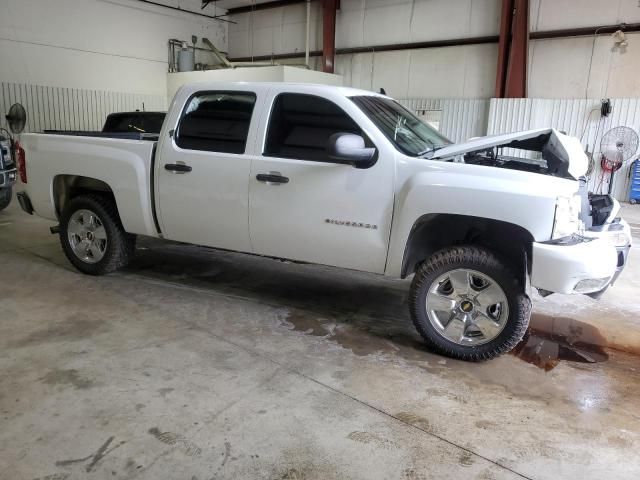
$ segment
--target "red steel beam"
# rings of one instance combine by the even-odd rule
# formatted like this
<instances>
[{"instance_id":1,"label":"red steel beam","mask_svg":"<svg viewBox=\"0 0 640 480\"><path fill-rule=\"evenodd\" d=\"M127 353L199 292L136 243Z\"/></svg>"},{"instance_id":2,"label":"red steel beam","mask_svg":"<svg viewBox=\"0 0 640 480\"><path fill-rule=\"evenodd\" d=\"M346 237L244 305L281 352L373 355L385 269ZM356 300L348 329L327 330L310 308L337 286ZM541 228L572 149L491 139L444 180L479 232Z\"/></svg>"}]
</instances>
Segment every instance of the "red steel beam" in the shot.
<instances>
[{"instance_id":1,"label":"red steel beam","mask_svg":"<svg viewBox=\"0 0 640 480\"><path fill-rule=\"evenodd\" d=\"M330 73L334 73L334 69L336 50L335 45L336 13L338 6L338 0L323 0L323 47L322 64L323 72Z\"/></svg>"},{"instance_id":2,"label":"red steel beam","mask_svg":"<svg viewBox=\"0 0 640 480\"><path fill-rule=\"evenodd\" d=\"M504 97L509 98L523 98L527 96L527 79L528 57L529 25L529 0L515 0L511 39L511 45L509 53L509 60L506 77Z\"/></svg>"},{"instance_id":3,"label":"red steel beam","mask_svg":"<svg viewBox=\"0 0 640 480\"><path fill-rule=\"evenodd\" d=\"M511 31L514 6L514 0L502 0L502 7L500 21L500 28L498 44L498 56L496 76L495 95L496 98L502 98L504 97L509 57L509 53L511 42Z\"/></svg>"}]
</instances>

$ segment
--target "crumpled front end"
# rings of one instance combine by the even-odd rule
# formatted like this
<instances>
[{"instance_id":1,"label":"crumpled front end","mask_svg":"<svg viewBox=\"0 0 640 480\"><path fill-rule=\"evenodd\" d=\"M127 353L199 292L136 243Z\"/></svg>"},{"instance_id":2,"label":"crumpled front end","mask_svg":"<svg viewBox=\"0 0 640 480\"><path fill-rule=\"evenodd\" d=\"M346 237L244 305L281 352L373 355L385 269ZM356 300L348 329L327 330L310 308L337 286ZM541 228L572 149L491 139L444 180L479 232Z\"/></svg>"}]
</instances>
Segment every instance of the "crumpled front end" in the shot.
<instances>
[{"instance_id":1,"label":"crumpled front end","mask_svg":"<svg viewBox=\"0 0 640 480\"><path fill-rule=\"evenodd\" d=\"M533 243L531 284L543 293L586 294L596 298L602 295L606 289L614 283L625 267L632 242L631 230L627 222L618 216L620 209L619 203L609 195L592 195L586 193L586 185L581 186L583 202L583 211L581 217L585 227L579 233L545 242Z\"/></svg>"},{"instance_id":2,"label":"crumpled front end","mask_svg":"<svg viewBox=\"0 0 640 480\"><path fill-rule=\"evenodd\" d=\"M578 139L564 134L551 128L533 130L474 138L467 141L450 145L436 150L432 156L427 158L447 160L451 159L462 163L525 171L562 178L577 180L588 170L588 160Z\"/></svg>"}]
</instances>

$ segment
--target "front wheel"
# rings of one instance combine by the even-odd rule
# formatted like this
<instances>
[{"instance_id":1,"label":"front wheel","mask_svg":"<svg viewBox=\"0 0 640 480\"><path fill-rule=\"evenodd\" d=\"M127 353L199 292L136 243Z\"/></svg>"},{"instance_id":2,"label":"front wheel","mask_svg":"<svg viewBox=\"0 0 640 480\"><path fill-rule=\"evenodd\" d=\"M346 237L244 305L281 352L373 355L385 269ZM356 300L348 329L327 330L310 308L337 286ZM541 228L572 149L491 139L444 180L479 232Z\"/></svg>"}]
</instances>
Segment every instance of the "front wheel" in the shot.
<instances>
[{"instance_id":1,"label":"front wheel","mask_svg":"<svg viewBox=\"0 0 640 480\"><path fill-rule=\"evenodd\" d=\"M471 246L445 248L431 256L416 272L410 291L410 309L413 322L431 349L446 356L469 361L478 361L494 358L513 349L524 335L529 323L531 303L520 284L503 261L484 248Z\"/></svg>"},{"instance_id":2,"label":"front wheel","mask_svg":"<svg viewBox=\"0 0 640 480\"><path fill-rule=\"evenodd\" d=\"M6 188L0 189L0 211L3 210L8 207L12 199L12 187L10 187Z\"/></svg>"},{"instance_id":3,"label":"front wheel","mask_svg":"<svg viewBox=\"0 0 640 480\"><path fill-rule=\"evenodd\" d=\"M61 216L60 229L60 241L65 254L71 263L81 272L92 275L103 275L117 270L127 265L135 250L135 237L125 232L120 220L115 204L111 199L98 195L84 195L72 199L65 208Z\"/></svg>"}]
</instances>

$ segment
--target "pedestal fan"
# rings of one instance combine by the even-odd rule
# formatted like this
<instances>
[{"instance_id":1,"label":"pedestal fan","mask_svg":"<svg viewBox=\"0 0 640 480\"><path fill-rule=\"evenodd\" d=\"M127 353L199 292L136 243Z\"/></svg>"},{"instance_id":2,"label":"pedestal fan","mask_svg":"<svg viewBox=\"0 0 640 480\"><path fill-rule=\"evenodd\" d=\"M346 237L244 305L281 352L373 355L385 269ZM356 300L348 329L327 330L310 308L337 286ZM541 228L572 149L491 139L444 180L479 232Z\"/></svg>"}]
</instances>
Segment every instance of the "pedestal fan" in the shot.
<instances>
[{"instance_id":1,"label":"pedestal fan","mask_svg":"<svg viewBox=\"0 0 640 480\"><path fill-rule=\"evenodd\" d=\"M632 128L624 126L620 126L611 129L603 135L600 145L602 175L604 176L606 172L610 172L608 194L612 194L613 182L615 174L624 164L627 161L633 157L638 149L639 139L638 135Z\"/></svg>"}]
</instances>

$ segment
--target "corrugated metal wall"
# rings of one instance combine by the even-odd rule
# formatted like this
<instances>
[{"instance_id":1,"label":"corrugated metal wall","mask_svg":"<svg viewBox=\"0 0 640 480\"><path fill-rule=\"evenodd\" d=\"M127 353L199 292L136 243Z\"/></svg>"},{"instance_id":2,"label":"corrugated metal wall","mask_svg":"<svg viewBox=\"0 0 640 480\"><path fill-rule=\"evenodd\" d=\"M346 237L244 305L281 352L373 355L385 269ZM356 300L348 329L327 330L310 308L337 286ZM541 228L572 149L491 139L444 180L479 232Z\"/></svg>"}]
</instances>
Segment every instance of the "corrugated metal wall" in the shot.
<instances>
[{"instance_id":1,"label":"corrugated metal wall","mask_svg":"<svg viewBox=\"0 0 640 480\"><path fill-rule=\"evenodd\" d=\"M477 136L538 128L553 127L580 138L584 146L594 153L594 158L599 159L600 139L605 132L616 126L629 126L636 131L640 131L640 98L612 99L613 110L611 116L601 118L599 113L600 99L485 99L405 98L398 101L414 111L440 111L440 131L451 140L458 142ZM20 102L27 110L27 132L37 132L46 129L75 130L100 130L108 113L141 109L166 111L167 101L165 96L66 88L14 83L0 83L0 126L6 127L5 115L12 103ZM627 200L630 161L623 168L616 174L613 192L617 199ZM590 189L594 191L606 191L608 187L608 175L603 176L597 160L590 178Z\"/></svg>"},{"instance_id":2,"label":"corrugated metal wall","mask_svg":"<svg viewBox=\"0 0 640 480\"><path fill-rule=\"evenodd\" d=\"M472 137L485 135L487 130L487 122L490 103L489 99L467 99L407 98L398 101L408 108L416 112L425 111L442 111L440 123L440 131L447 137L453 141L457 142L465 140Z\"/></svg>"},{"instance_id":3,"label":"corrugated metal wall","mask_svg":"<svg viewBox=\"0 0 640 480\"><path fill-rule=\"evenodd\" d=\"M158 95L147 95L116 92L41 86L37 85L9 83L0 83L0 126L7 128L5 116L12 104L17 102L22 104L25 108L27 113L27 121L26 132L37 132L47 129L70 130L100 130L107 115L114 112L122 111L143 110L143 104L146 111L164 111L167 107L166 97Z\"/></svg>"},{"instance_id":4,"label":"corrugated metal wall","mask_svg":"<svg viewBox=\"0 0 640 480\"><path fill-rule=\"evenodd\" d=\"M565 132L570 135L580 138L583 146L595 155L595 168L590 177L589 187L593 191L608 191L608 174L602 175L599 163L600 153L600 141L604 133L617 126L627 126L633 128L636 132L640 131L640 99L635 98L612 99L612 113L607 117L600 117L600 99L491 99L487 134L506 133L506 132L539 128L552 127ZM615 175L613 193L617 199L626 201L628 195L629 173L631 160ZM631 159L637 158L638 152Z\"/></svg>"}]
</instances>

